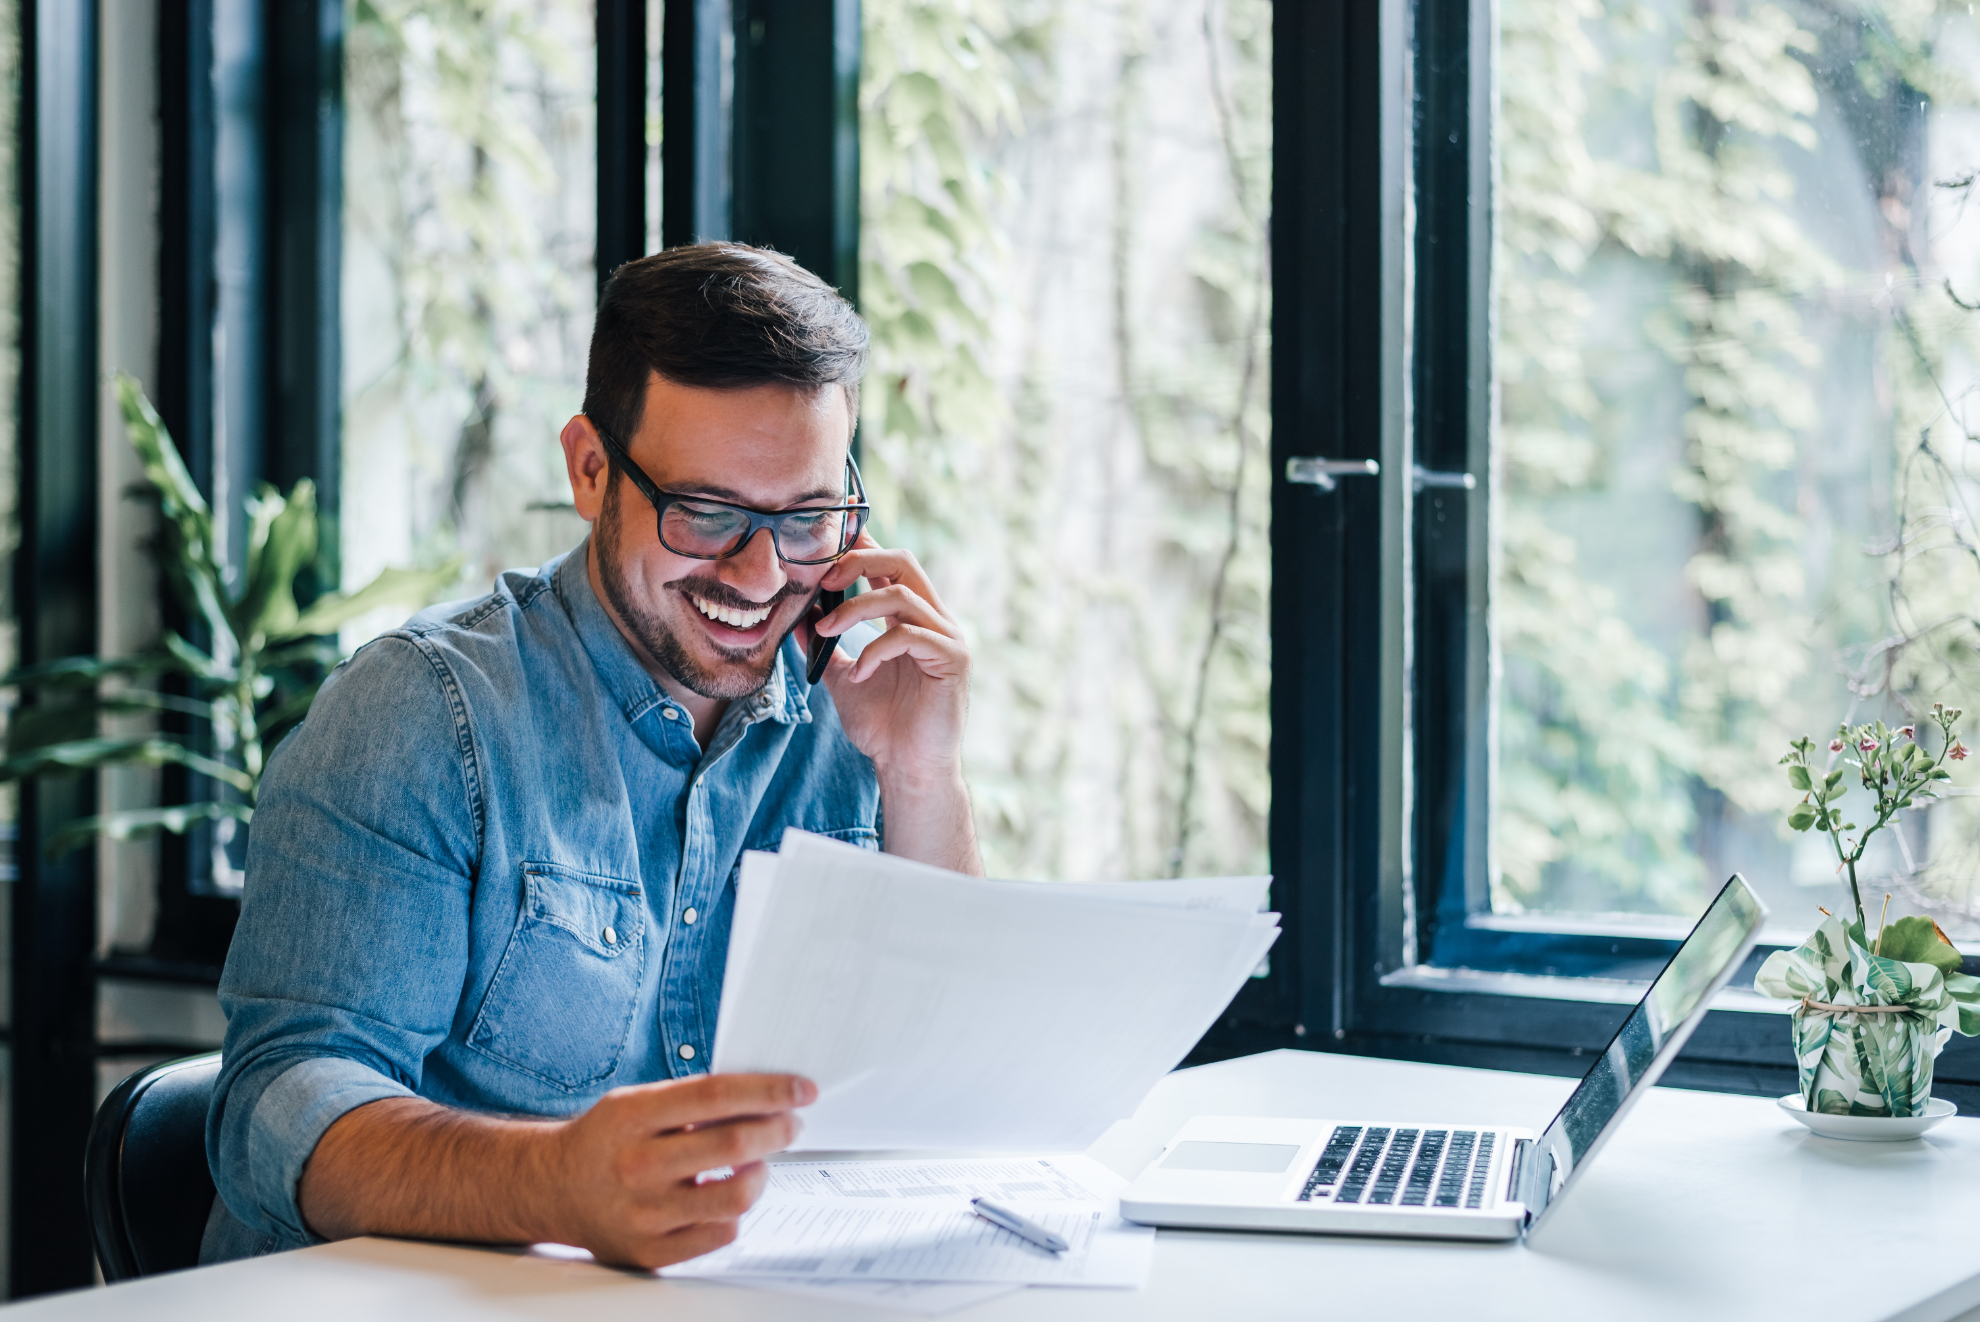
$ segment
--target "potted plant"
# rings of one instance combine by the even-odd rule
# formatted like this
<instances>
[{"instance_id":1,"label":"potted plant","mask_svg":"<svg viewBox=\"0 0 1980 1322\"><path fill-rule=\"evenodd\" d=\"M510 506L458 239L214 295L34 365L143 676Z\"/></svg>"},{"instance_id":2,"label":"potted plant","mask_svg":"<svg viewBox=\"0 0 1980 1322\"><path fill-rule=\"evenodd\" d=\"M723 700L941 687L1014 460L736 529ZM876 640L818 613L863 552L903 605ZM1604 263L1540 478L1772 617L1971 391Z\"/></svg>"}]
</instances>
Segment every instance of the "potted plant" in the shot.
<instances>
[{"instance_id":1,"label":"potted plant","mask_svg":"<svg viewBox=\"0 0 1980 1322\"><path fill-rule=\"evenodd\" d=\"M203 628L204 646L168 629L157 646L129 658L65 657L0 675L0 689L13 688L32 698L10 722L0 780L128 766L182 765L204 776L213 793L197 802L107 813L67 823L46 842L46 853L57 855L103 837L120 840L161 831L183 833L202 822L215 822L222 842L251 820L267 750L303 717L339 651L328 635L367 610L389 605L419 606L459 577L458 559L433 570L388 569L355 593L331 592L300 608L295 597L296 580L317 555L318 523L313 483L303 478L286 497L265 484L243 504L249 532L245 571L237 586L229 586L211 514L165 427L133 377L119 372L115 380L126 427L162 516L158 560L163 576L189 618ZM99 715L166 713L196 717L199 733L100 734L96 728ZM169 678L183 691L171 692L157 682Z\"/></svg>"},{"instance_id":2,"label":"potted plant","mask_svg":"<svg viewBox=\"0 0 1980 1322\"><path fill-rule=\"evenodd\" d=\"M1880 722L1839 728L1822 766L1813 761L1816 745L1804 735L1780 760L1800 798L1787 822L1796 831L1818 830L1828 835L1848 881L1855 914L1848 923L1822 909L1824 921L1800 946L1772 954L1760 968L1754 984L1763 995L1798 1001L1792 1016L1792 1035L1803 1107L1810 1113L1897 1118L1923 1116L1930 1099L1935 1058L1954 1030L1968 1036L1980 1031L1980 979L1960 973L1961 955L1931 917L1913 916L1886 923L1888 894L1874 935L1870 932L1856 872L1870 838L1918 803L1931 801L1951 775L1946 764L1968 756L1954 728L1962 712L1935 703L1929 719L1936 728L1938 753L1928 751L1911 725L1890 729ZM1867 830L1845 820L1841 805L1850 767L1871 799ZM1828 768L1839 755L1845 766Z\"/></svg>"}]
</instances>

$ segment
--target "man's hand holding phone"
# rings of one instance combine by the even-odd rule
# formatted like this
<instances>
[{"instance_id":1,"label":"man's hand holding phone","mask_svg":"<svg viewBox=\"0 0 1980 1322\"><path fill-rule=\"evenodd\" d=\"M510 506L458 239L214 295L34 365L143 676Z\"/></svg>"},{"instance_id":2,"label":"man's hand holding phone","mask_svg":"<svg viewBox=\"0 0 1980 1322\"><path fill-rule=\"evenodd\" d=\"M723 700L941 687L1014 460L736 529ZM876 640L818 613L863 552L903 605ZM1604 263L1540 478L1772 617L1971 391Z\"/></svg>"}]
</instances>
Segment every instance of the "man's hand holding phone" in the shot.
<instances>
[{"instance_id":1,"label":"man's hand holding phone","mask_svg":"<svg viewBox=\"0 0 1980 1322\"><path fill-rule=\"evenodd\" d=\"M848 737L874 762L881 788L887 851L960 871L982 874L961 769L961 750L967 710L970 655L961 631L911 551L883 547L865 531L851 551L832 564L820 583L821 593L843 593L862 577L871 589L842 601L809 626L805 640L839 637L860 621L873 621L883 630L856 658L832 656L823 674Z\"/></svg>"},{"instance_id":2,"label":"man's hand holding phone","mask_svg":"<svg viewBox=\"0 0 1980 1322\"><path fill-rule=\"evenodd\" d=\"M838 635L829 636L808 628L807 666L806 677L808 684L815 685L819 683L838 645ZM846 591L827 591L821 589L806 622L808 627L829 614L845 600Z\"/></svg>"}]
</instances>

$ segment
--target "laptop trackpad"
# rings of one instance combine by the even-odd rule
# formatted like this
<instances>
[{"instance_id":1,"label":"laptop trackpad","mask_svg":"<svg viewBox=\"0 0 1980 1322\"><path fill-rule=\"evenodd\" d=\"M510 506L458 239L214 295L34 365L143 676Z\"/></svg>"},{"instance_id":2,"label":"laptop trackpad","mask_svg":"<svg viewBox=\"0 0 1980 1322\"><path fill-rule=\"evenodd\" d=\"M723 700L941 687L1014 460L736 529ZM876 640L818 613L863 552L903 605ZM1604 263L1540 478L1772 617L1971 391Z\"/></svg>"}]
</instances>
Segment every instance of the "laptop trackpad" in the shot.
<instances>
[{"instance_id":1,"label":"laptop trackpad","mask_svg":"<svg viewBox=\"0 0 1980 1322\"><path fill-rule=\"evenodd\" d=\"M1177 1144L1161 1164L1163 1169L1269 1173L1280 1173L1286 1170L1300 1150L1300 1145L1199 1141L1186 1141Z\"/></svg>"}]
</instances>

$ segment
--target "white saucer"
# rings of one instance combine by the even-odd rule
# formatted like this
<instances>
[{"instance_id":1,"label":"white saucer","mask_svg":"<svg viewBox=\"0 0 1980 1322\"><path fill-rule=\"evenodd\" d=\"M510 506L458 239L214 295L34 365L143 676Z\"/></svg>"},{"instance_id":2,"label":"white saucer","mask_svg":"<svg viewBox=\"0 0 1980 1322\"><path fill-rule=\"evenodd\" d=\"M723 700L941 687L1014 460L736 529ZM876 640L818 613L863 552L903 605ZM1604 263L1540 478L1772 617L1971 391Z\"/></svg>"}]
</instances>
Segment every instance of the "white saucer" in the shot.
<instances>
[{"instance_id":1,"label":"white saucer","mask_svg":"<svg viewBox=\"0 0 1980 1322\"><path fill-rule=\"evenodd\" d=\"M1804 1108L1802 1097L1797 1093L1778 1098L1777 1105L1794 1119L1818 1135L1833 1139L1870 1142L1892 1142L1914 1139L1958 1111L1951 1101L1936 1097L1929 1100L1925 1115L1913 1117L1846 1116L1807 1112Z\"/></svg>"}]
</instances>

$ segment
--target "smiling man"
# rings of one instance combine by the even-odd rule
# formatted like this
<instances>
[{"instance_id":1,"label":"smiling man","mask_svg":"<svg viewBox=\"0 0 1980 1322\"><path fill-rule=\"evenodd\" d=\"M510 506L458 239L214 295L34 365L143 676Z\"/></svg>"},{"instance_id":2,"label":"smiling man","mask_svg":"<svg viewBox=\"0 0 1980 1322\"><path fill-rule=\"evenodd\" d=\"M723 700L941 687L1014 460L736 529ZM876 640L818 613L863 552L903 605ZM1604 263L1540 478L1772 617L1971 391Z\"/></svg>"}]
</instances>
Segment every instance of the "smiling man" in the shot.
<instances>
[{"instance_id":1,"label":"smiling man","mask_svg":"<svg viewBox=\"0 0 1980 1322\"><path fill-rule=\"evenodd\" d=\"M207 1136L218 1193L202 1257L212 1261L360 1234L581 1245L610 1261L658 1267L726 1244L764 1181L763 1157L791 1143L813 1087L794 1076L706 1074L741 852L772 847L793 826L964 871L981 872L960 767L969 654L914 557L875 543L850 448L868 334L849 304L787 258L736 244L677 249L621 267L601 295L583 407L561 435L574 502L593 535L539 571L505 573L490 596L429 611L363 648L326 683L307 720L270 759L253 827L242 915L220 990L229 1028ZM806 647L855 629L878 635L807 683ZM815 619L813 603L864 578L871 588Z\"/></svg>"}]
</instances>

